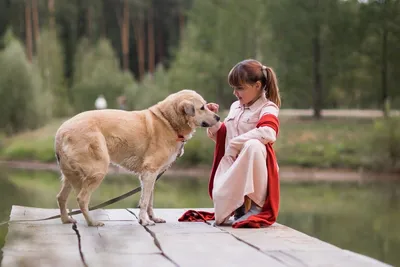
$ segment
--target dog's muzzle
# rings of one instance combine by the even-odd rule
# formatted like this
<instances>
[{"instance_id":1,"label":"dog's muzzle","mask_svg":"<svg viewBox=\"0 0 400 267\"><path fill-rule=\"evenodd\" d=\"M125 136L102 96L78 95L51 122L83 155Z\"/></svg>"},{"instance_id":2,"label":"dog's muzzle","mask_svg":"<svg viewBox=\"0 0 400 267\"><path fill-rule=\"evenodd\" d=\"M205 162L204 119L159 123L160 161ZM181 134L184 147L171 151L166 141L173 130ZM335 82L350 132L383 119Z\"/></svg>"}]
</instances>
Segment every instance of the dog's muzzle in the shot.
<instances>
[{"instance_id":1,"label":"dog's muzzle","mask_svg":"<svg viewBox=\"0 0 400 267\"><path fill-rule=\"evenodd\" d=\"M210 124L206 122L203 121L201 124L202 127L210 127ZM220 121L220 117L218 115L214 115L214 118L217 122Z\"/></svg>"}]
</instances>

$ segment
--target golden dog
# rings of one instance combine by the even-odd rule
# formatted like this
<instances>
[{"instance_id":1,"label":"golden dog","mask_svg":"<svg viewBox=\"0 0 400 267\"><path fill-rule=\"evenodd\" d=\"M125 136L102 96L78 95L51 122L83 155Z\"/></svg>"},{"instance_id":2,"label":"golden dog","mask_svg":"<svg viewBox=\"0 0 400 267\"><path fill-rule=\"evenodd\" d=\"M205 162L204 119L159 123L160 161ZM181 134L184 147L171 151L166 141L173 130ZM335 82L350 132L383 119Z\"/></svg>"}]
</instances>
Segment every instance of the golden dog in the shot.
<instances>
[{"instance_id":1,"label":"golden dog","mask_svg":"<svg viewBox=\"0 0 400 267\"><path fill-rule=\"evenodd\" d=\"M192 90L183 90L170 95L162 101L147 109L138 111L109 110L95 110L83 112L71 118L62 124L55 135L55 150L57 159L62 176L62 187L57 197L62 223L71 223L75 221L68 217L66 206L67 199L73 187L77 194L77 202L89 226L103 226L103 223L91 219L88 208L91 195L95 189L99 186L107 173L110 163L116 164L138 175L141 183L139 223L143 225L152 225L165 222L162 218L157 218L153 211L153 193L155 181L158 174L165 170L174 162L177 157L182 156L184 141L189 140L197 127L210 127L217 123L221 118L206 107L206 101L199 94Z\"/></svg>"}]
</instances>

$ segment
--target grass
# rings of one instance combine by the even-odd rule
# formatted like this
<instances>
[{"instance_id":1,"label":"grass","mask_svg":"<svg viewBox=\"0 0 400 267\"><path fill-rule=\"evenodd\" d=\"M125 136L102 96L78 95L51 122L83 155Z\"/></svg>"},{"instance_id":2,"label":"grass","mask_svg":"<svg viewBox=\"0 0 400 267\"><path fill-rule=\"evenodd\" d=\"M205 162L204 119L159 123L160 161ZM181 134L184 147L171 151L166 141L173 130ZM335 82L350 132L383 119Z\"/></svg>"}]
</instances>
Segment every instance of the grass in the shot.
<instances>
[{"instance_id":1,"label":"grass","mask_svg":"<svg viewBox=\"0 0 400 267\"><path fill-rule=\"evenodd\" d=\"M279 136L274 146L280 166L294 166L324 168L342 168L357 169L361 167L369 167L373 155L368 151L371 134L374 128L374 121L369 119L325 119L318 121L308 118L302 118L282 117ZM35 160L43 162L55 162L53 145L55 132L64 120L53 121L44 127L36 130L15 135L0 142L0 158L10 160ZM193 167L201 165L210 166L213 158L214 142L207 137L204 129L198 129L193 138L185 145L185 155L176 162L177 166L184 167Z\"/></svg>"},{"instance_id":2,"label":"grass","mask_svg":"<svg viewBox=\"0 0 400 267\"><path fill-rule=\"evenodd\" d=\"M320 121L316 121L308 118L292 118L284 117L280 119L280 130L277 142L274 145L278 161L280 166L293 166L323 168L346 168L351 169L368 168L373 169L372 159L376 156L371 153L370 142L374 128L374 121L369 119L324 119ZM204 130L200 129L196 133L194 138L187 143L184 156L176 163L181 166L191 166L199 164L211 165L213 157L214 144L206 135Z\"/></svg>"},{"instance_id":3,"label":"grass","mask_svg":"<svg viewBox=\"0 0 400 267\"><path fill-rule=\"evenodd\" d=\"M369 155L369 149L368 145L374 128L374 121L363 119L326 119L319 121L312 120L313 119L285 119L281 120L281 133L275 147L277 155L280 165L292 165L305 167L336 168L346 168L355 169L366 166Z\"/></svg>"},{"instance_id":4,"label":"grass","mask_svg":"<svg viewBox=\"0 0 400 267\"><path fill-rule=\"evenodd\" d=\"M58 128L62 123L65 119L59 119L52 121L44 127L31 131L24 132L8 138L2 137L3 141L0 144L0 158L8 160L35 160L43 162L52 162L55 160L54 151L54 136Z\"/></svg>"}]
</instances>

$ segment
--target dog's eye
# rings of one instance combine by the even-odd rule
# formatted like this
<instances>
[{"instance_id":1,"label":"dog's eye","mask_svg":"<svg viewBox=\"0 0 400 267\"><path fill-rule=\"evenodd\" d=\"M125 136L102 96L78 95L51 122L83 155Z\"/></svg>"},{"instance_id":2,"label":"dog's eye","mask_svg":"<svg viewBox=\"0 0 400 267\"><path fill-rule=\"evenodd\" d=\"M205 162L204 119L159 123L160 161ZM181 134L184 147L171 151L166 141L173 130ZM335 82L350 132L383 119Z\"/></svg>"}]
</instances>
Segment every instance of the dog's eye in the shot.
<instances>
[{"instance_id":1,"label":"dog's eye","mask_svg":"<svg viewBox=\"0 0 400 267\"><path fill-rule=\"evenodd\" d=\"M201 110L205 110L204 104L200 109Z\"/></svg>"}]
</instances>

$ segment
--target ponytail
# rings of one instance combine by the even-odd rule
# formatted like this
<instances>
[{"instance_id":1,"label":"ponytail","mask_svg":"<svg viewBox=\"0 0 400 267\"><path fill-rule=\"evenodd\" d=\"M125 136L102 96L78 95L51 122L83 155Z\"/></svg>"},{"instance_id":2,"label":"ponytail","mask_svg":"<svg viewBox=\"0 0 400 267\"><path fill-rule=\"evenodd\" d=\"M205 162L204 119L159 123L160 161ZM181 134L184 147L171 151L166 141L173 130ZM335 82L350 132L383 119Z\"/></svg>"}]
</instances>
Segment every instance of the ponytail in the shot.
<instances>
[{"instance_id":1,"label":"ponytail","mask_svg":"<svg viewBox=\"0 0 400 267\"><path fill-rule=\"evenodd\" d=\"M267 79L265 91L267 92L265 92L267 99L268 99L273 102L280 108L281 104L281 102L278 84L275 72L269 67L265 67L265 70L267 75Z\"/></svg>"}]
</instances>

